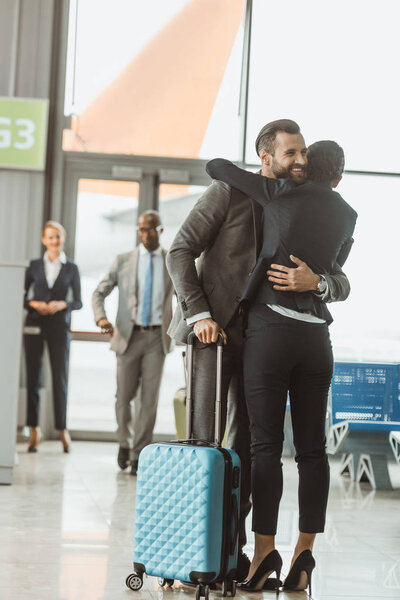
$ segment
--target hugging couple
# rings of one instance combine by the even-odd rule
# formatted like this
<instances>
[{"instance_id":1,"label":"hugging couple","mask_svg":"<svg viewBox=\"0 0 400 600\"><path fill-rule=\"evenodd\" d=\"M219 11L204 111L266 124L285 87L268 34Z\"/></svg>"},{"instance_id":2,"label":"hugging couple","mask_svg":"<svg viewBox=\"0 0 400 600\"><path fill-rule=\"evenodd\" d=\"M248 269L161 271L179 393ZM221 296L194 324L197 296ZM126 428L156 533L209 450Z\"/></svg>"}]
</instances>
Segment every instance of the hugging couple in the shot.
<instances>
[{"instance_id":1,"label":"hugging couple","mask_svg":"<svg viewBox=\"0 0 400 600\"><path fill-rule=\"evenodd\" d=\"M220 331L225 339L222 377L223 429L228 422L228 446L238 452L242 465L241 506L239 538L238 581L243 590L279 589L282 560L275 546L279 505L283 488L281 459L286 402L289 393L294 442L299 475L299 533L289 572L283 583L284 590L311 590L311 577L315 562L312 551L316 534L324 531L329 485L329 467L325 447L325 420L328 394L333 370L333 358L328 326L333 321L326 303L346 300L351 287L342 267L350 251L357 214L335 190L342 177L344 166L344 152L334 141L319 141L307 147L298 125L293 120L281 119L264 125L256 140L256 150L262 164L258 174L248 172L223 159L211 160L206 168L213 181L194 207L178 232L167 256L167 264L178 298L178 306L169 329L170 336L184 344L192 328L201 343L194 357L193 432L195 438L212 441L214 430L215 342ZM250 494L253 506L252 528L255 534L255 551L251 562L242 550L246 542L245 521L250 509Z\"/></svg>"}]
</instances>

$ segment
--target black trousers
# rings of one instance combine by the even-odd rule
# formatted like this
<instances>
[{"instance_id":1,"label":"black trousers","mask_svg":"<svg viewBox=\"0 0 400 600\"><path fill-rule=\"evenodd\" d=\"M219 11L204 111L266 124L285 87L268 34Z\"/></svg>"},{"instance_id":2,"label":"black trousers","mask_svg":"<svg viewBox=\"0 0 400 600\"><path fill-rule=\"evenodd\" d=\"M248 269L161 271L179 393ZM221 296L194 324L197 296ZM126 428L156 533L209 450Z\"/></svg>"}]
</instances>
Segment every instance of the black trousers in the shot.
<instances>
[{"instance_id":1,"label":"black trousers","mask_svg":"<svg viewBox=\"0 0 400 600\"><path fill-rule=\"evenodd\" d=\"M244 352L244 368L245 390L251 429L253 524L253 531L260 534L276 535L279 506L283 485L281 456L284 436L283 431L287 397L289 391L294 441L299 477L298 497L299 505L299 531L306 533L316 533L324 530L329 487L329 466L326 454L325 423L328 393L333 370L333 358L328 326L300 321L282 316L262 304L252 306L249 313Z\"/></svg>"},{"instance_id":2,"label":"black trousers","mask_svg":"<svg viewBox=\"0 0 400 600\"><path fill-rule=\"evenodd\" d=\"M70 333L68 328L63 322L47 317L47 321L40 325L41 333L37 335L24 334L24 340L27 380L27 426L36 427L39 423L39 403L42 369L44 346L47 342L49 354L52 377L53 401L54 405L55 427L58 430L66 429L67 383L67 375L70 339Z\"/></svg>"},{"instance_id":3,"label":"black trousers","mask_svg":"<svg viewBox=\"0 0 400 600\"><path fill-rule=\"evenodd\" d=\"M246 543L245 520L251 508L250 499L250 477L251 473L250 450L250 435L249 422L244 394L243 373L243 358L244 328L242 318L236 314L225 329L229 342L224 346L222 372L222 428L223 432L228 419L228 433L227 446L237 452L241 460L241 501L239 531L239 547L242 548ZM204 345L197 342L194 350L193 414L193 431L195 438L214 442L215 381L216 371L216 344Z\"/></svg>"}]
</instances>

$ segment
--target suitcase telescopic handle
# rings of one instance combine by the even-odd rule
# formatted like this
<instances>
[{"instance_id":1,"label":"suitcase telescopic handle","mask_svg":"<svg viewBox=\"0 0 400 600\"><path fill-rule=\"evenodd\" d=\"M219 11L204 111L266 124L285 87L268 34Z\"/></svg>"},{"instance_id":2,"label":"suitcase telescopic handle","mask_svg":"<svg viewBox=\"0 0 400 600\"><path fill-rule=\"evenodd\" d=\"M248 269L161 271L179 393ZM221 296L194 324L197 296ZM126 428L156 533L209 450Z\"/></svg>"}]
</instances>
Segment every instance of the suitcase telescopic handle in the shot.
<instances>
[{"instance_id":1,"label":"suitcase telescopic handle","mask_svg":"<svg viewBox=\"0 0 400 600\"><path fill-rule=\"evenodd\" d=\"M190 332L187 341L187 354L186 358L187 378L186 418L186 439L193 439L193 356L195 341L198 339L194 332ZM215 442L219 447L221 444L222 403L222 357L224 342L224 336L219 332L217 342L216 375L215 417Z\"/></svg>"}]
</instances>

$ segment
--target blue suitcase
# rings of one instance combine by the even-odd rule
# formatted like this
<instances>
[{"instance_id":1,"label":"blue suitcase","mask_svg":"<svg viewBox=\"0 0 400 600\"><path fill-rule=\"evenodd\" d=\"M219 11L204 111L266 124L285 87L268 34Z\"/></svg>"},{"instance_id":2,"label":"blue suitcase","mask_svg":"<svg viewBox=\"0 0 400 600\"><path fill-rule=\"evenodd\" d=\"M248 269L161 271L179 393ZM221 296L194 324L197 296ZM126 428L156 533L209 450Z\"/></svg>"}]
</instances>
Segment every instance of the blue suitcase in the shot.
<instances>
[{"instance_id":1,"label":"blue suitcase","mask_svg":"<svg viewBox=\"0 0 400 600\"><path fill-rule=\"evenodd\" d=\"M235 452L221 447L221 386L223 337L219 336L217 347L217 358L215 440L213 444L193 439L192 432L193 353L195 336L192 332L188 338L187 368L188 376L186 423L186 440L152 444L143 449L139 458L136 492L133 563L135 571L127 577L126 585L134 591L142 587L144 573L158 577L160 585L172 585L175 579L190 583L196 587L196 600L203 596L208 599L210 584L221 582L224 597L229 591L234 597L237 561L240 490L240 459Z\"/></svg>"}]
</instances>

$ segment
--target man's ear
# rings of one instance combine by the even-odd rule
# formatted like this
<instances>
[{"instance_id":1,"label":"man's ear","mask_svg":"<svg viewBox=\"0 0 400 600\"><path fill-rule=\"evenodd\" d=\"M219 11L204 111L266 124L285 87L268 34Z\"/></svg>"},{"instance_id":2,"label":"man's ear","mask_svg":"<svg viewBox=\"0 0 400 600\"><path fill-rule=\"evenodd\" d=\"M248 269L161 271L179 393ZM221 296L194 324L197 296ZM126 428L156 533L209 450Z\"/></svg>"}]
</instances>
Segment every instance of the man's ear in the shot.
<instances>
[{"instance_id":1,"label":"man's ear","mask_svg":"<svg viewBox=\"0 0 400 600\"><path fill-rule=\"evenodd\" d=\"M337 187L340 182L342 178L342 174L341 176L335 179L332 183L332 187L333 189Z\"/></svg>"},{"instance_id":2,"label":"man's ear","mask_svg":"<svg viewBox=\"0 0 400 600\"><path fill-rule=\"evenodd\" d=\"M271 156L265 149L261 149L259 153L260 158L263 164L270 166L270 162Z\"/></svg>"}]
</instances>

